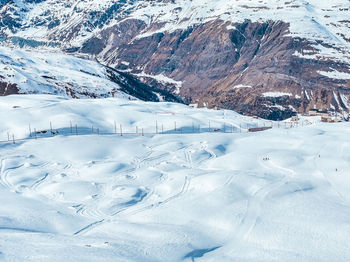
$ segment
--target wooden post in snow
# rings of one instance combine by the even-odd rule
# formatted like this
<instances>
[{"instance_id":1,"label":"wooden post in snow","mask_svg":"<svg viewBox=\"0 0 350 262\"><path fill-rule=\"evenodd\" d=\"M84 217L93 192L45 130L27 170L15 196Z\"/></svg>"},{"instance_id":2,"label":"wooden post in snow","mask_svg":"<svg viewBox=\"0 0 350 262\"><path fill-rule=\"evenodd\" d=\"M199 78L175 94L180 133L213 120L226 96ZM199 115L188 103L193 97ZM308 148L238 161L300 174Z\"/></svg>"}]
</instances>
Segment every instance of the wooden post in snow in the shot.
<instances>
[{"instance_id":1,"label":"wooden post in snow","mask_svg":"<svg viewBox=\"0 0 350 262\"><path fill-rule=\"evenodd\" d=\"M76 123L75 127L76 135L78 135L78 127Z\"/></svg>"},{"instance_id":2,"label":"wooden post in snow","mask_svg":"<svg viewBox=\"0 0 350 262\"><path fill-rule=\"evenodd\" d=\"M32 133L31 126L29 123L29 131L30 137L32 137Z\"/></svg>"},{"instance_id":3,"label":"wooden post in snow","mask_svg":"<svg viewBox=\"0 0 350 262\"><path fill-rule=\"evenodd\" d=\"M70 121L70 131L72 135L73 132L72 121Z\"/></svg>"},{"instance_id":4,"label":"wooden post in snow","mask_svg":"<svg viewBox=\"0 0 350 262\"><path fill-rule=\"evenodd\" d=\"M34 129L34 136L36 140L37 138L37 132L35 128Z\"/></svg>"},{"instance_id":5,"label":"wooden post in snow","mask_svg":"<svg viewBox=\"0 0 350 262\"><path fill-rule=\"evenodd\" d=\"M120 126L120 136L123 136L122 125L121 123Z\"/></svg>"},{"instance_id":6,"label":"wooden post in snow","mask_svg":"<svg viewBox=\"0 0 350 262\"><path fill-rule=\"evenodd\" d=\"M13 144L15 144L15 140L14 135L13 133L12 136Z\"/></svg>"}]
</instances>

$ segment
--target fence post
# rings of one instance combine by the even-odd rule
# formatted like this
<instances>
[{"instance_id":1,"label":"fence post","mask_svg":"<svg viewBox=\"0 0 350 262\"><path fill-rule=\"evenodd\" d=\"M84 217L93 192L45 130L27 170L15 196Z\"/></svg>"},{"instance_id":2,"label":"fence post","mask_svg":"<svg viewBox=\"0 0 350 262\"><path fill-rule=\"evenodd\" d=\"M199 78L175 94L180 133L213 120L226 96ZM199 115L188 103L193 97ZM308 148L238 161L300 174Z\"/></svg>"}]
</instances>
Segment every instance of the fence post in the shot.
<instances>
[{"instance_id":1,"label":"fence post","mask_svg":"<svg viewBox=\"0 0 350 262\"><path fill-rule=\"evenodd\" d=\"M14 134L12 134L13 144L15 144L15 141Z\"/></svg>"},{"instance_id":2,"label":"fence post","mask_svg":"<svg viewBox=\"0 0 350 262\"><path fill-rule=\"evenodd\" d=\"M73 132L72 121L70 121L70 129L72 135Z\"/></svg>"},{"instance_id":3,"label":"fence post","mask_svg":"<svg viewBox=\"0 0 350 262\"><path fill-rule=\"evenodd\" d=\"M121 123L120 126L120 135L123 136L122 125Z\"/></svg>"},{"instance_id":4,"label":"fence post","mask_svg":"<svg viewBox=\"0 0 350 262\"><path fill-rule=\"evenodd\" d=\"M37 132L35 128L34 129L34 136L36 140L37 138Z\"/></svg>"},{"instance_id":5,"label":"fence post","mask_svg":"<svg viewBox=\"0 0 350 262\"><path fill-rule=\"evenodd\" d=\"M30 137L32 137L31 125L29 123L29 129Z\"/></svg>"},{"instance_id":6,"label":"fence post","mask_svg":"<svg viewBox=\"0 0 350 262\"><path fill-rule=\"evenodd\" d=\"M75 127L76 131L76 135L78 135L78 128L77 123Z\"/></svg>"},{"instance_id":7,"label":"fence post","mask_svg":"<svg viewBox=\"0 0 350 262\"><path fill-rule=\"evenodd\" d=\"M94 132L94 128L92 124L92 126L91 130L93 135Z\"/></svg>"},{"instance_id":8,"label":"fence post","mask_svg":"<svg viewBox=\"0 0 350 262\"><path fill-rule=\"evenodd\" d=\"M117 134L117 130L116 121L114 121L114 126L115 134Z\"/></svg>"},{"instance_id":9,"label":"fence post","mask_svg":"<svg viewBox=\"0 0 350 262\"><path fill-rule=\"evenodd\" d=\"M176 121L174 122L175 128L175 133L177 130L177 126Z\"/></svg>"},{"instance_id":10,"label":"fence post","mask_svg":"<svg viewBox=\"0 0 350 262\"><path fill-rule=\"evenodd\" d=\"M50 122L50 131L52 135L53 133L51 120Z\"/></svg>"}]
</instances>

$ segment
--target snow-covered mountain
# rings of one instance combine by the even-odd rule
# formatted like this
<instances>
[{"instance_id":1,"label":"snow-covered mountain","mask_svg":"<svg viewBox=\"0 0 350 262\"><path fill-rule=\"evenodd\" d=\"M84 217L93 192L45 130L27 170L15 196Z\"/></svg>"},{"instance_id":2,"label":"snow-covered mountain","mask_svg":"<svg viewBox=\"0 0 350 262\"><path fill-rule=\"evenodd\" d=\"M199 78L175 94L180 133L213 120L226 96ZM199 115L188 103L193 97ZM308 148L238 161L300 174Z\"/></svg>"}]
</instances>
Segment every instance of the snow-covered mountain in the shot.
<instances>
[{"instance_id":1,"label":"snow-covered mountain","mask_svg":"<svg viewBox=\"0 0 350 262\"><path fill-rule=\"evenodd\" d=\"M157 102L164 101L183 102L179 98L166 91L154 88L142 83L136 78L126 73L117 71L112 68L102 65L96 61L92 61L72 56L66 55L60 52L39 51L27 51L4 47L0 47L0 95L21 94L56 94L66 96L73 98L96 98L119 97L129 97L129 99L138 99Z\"/></svg>"},{"instance_id":2,"label":"snow-covered mountain","mask_svg":"<svg viewBox=\"0 0 350 262\"><path fill-rule=\"evenodd\" d=\"M292 0L248 1L200 0L144 1L140 0L118 1L107 0L63 1L52 0L34 1L15 0L17 1L2 1L0 9L0 40L5 45L33 49L45 49L96 58L103 63L132 75L150 86L170 92L180 97L186 102L202 106L228 108L244 113L255 114L263 117L275 119L288 117L296 112L303 112L314 107L341 111L349 109L350 79L350 4L349 0L321 1Z\"/></svg>"}]
</instances>

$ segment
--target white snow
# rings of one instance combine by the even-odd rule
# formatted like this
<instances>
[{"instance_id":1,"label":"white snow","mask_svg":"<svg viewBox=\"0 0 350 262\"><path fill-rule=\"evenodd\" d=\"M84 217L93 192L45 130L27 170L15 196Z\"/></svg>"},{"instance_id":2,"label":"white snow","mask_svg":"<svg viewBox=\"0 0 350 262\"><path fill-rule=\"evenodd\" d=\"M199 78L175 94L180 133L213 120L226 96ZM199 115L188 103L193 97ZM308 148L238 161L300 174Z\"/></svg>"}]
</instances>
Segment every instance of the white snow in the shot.
<instances>
[{"instance_id":1,"label":"white snow","mask_svg":"<svg viewBox=\"0 0 350 262\"><path fill-rule=\"evenodd\" d=\"M307 90L304 90L306 96L309 101L310 99L310 98Z\"/></svg>"},{"instance_id":2,"label":"white snow","mask_svg":"<svg viewBox=\"0 0 350 262\"><path fill-rule=\"evenodd\" d=\"M115 96L128 97L118 90L120 86L108 80L105 68L96 62L62 54L45 51L38 52L7 48L0 46L0 75L4 77L7 82L13 83L17 84L21 93L37 93L52 94L69 95L67 88L72 91L73 95L80 98L88 97L92 95L99 97L111 96L111 91L115 92Z\"/></svg>"},{"instance_id":3,"label":"white snow","mask_svg":"<svg viewBox=\"0 0 350 262\"><path fill-rule=\"evenodd\" d=\"M234 85L233 89L237 89L248 88L253 88L251 87L253 86L240 84L235 86Z\"/></svg>"},{"instance_id":4,"label":"white snow","mask_svg":"<svg viewBox=\"0 0 350 262\"><path fill-rule=\"evenodd\" d=\"M341 72L340 72L336 70L331 70L333 71L318 71L318 73L329 78L336 79L346 80L350 79L350 75L349 73Z\"/></svg>"},{"instance_id":5,"label":"white snow","mask_svg":"<svg viewBox=\"0 0 350 262\"><path fill-rule=\"evenodd\" d=\"M54 129L60 128L57 136L0 144L0 261L7 261L193 261L350 261L350 251L346 244L350 239L350 181L349 177L350 161L349 123L312 125L290 129L278 128L258 133L222 133L135 135L89 135L91 125L99 126L102 131L113 131L114 119L127 130L137 125L154 130L154 121L173 129L174 120L181 126L192 128L192 122L201 123L203 128L209 119L213 127L222 127L224 121L237 125L256 124L258 120L241 116L233 112L190 108L182 105L167 103L152 104L120 99L86 100L69 100L61 97L42 95L0 97L0 137L5 137L8 130L24 137L28 136L27 123L39 129L48 128L50 120ZM78 124L83 135L70 135L69 120Z\"/></svg>"},{"instance_id":6,"label":"white snow","mask_svg":"<svg viewBox=\"0 0 350 262\"><path fill-rule=\"evenodd\" d=\"M228 30L236 30L237 28L233 25L229 25L225 28Z\"/></svg>"},{"instance_id":7,"label":"white snow","mask_svg":"<svg viewBox=\"0 0 350 262\"><path fill-rule=\"evenodd\" d=\"M346 107L347 108L349 109L350 108L348 99L344 94L340 94L340 95L342 102Z\"/></svg>"},{"instance_id":8,"label":"white snow","mask_svg":"<svg viewBox=\"0 0 350 262\"><path fill-rule=\"evenodd\" d=\"M152 78L161 83L168 84L176 85L174 86L176 87L175 94L179 94L180 93L180 89L182 86L182 81L177 81L164 75L165 74L151 75L147 74L144 72L137 74L133 74L136 76L141 77L145 77Z\"/></svg>"},{"instance_id":9,"label":"white snow","mask_svg":"<svg viewBox=\"0 0 350 262\"><path fill-rule=\"evenodd\" d=\"M283 92L266 92L262 94L265 97L279 97L288 96L292 96L292 94L291 93Z\"/></svg>"}]
</instances>

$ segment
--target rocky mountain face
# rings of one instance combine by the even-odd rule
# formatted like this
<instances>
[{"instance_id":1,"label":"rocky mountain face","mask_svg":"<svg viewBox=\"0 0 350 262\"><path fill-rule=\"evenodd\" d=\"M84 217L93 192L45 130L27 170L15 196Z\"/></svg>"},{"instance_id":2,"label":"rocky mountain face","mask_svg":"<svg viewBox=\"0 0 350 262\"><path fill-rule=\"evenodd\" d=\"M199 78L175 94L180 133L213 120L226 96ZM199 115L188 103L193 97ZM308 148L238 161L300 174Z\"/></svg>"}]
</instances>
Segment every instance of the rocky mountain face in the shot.
<instances>
[{"instance_id":1,"label":"rocky mountain face","mask_svg":"<svg viewBox=\"0 0 350 262\"><path fill-rule=\"evenodd\" d=\"M346 0L324 1L289 0L253 1L194 0L152 1L71 0L62 2L57 0L27 1L2 1L0 5L0 40L5 45L18 48L51 50L49 52L61 52L90 59L97 59L109 68L109 77L116 81L114 73L123 74L145 92L151 90L146 99L163 92L162 97L170 101L179 101L200 106L215 107L235 110L241 113L272 119L285 119L298 112L304 112L312 108L327 109L341 112L348 111L350 107L350 2ZM128 94L134 93L129 89Z\"/></svg>"}]
</instances>

